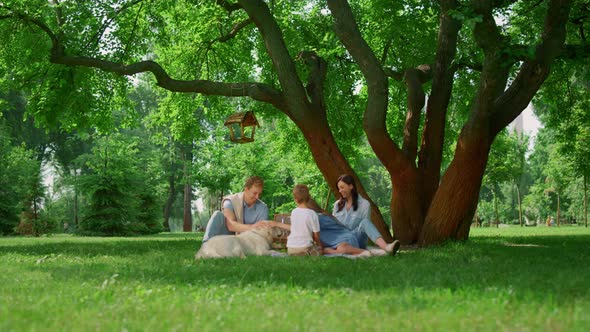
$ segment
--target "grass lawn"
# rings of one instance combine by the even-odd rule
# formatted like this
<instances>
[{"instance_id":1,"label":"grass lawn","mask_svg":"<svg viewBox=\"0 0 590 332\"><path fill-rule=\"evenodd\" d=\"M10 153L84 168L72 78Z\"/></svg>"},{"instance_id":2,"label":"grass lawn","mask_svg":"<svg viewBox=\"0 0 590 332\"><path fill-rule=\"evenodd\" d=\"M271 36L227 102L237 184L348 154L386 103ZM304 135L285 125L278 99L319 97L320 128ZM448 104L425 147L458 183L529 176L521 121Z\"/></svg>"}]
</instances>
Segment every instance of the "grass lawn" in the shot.
<instances>
[{"instance_id":1,"label":"grass lawn","mask_svg":"<svg viewBox=\"0 0 590 332\"><path fill-rule=\"evenodd\" d=\"M11 237L0 238L0 331L269 331L498 331L590 331L590 229L582 227L514 227L472 229L470 241L421 250L402 251L398 256L351 260L345 258L305 257L252 257L245 259L225 259L194 262L193 257L203 234L162 234L154 236L130 238L101 238L60 235L37 238Z\"/></svg>"}]
</instances>

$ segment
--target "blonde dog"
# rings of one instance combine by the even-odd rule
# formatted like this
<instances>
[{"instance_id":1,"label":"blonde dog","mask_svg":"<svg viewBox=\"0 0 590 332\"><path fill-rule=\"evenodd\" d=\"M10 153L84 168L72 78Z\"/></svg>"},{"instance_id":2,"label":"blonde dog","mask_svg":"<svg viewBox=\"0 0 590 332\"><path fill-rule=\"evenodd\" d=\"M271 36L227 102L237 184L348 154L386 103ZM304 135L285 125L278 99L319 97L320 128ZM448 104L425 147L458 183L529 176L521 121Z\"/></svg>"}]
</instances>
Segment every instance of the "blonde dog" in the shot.
<instances>
[{"instance_id":1,"label":"blonde dog","mask_svg":"<svg viewBox=\"0 0 590 332\"><path fill-rule=\"evenodd\" d=\"M277 227L264 227L254 229L235 235L219 235L211 238L203 244L196 254L195 259L232 257L259 256L272 255L271 246L274 238L282 236L285 231Z\"/></svg>"}]
</instances>

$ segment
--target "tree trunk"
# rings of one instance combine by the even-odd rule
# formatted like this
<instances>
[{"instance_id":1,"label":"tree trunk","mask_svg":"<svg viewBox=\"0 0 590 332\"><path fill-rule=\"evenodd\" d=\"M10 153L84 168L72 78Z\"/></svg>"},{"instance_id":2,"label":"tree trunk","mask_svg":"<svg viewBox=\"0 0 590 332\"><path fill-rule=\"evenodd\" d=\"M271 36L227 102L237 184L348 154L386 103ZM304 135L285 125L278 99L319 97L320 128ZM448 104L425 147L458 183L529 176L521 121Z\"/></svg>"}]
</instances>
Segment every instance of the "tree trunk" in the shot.
<instances>
[{"instance_id":1,"label":"tree trunk","mask_svg":"<svg viewBox=\"0 0 590 332\"><path fill-rule=\"evenodd\" d=\"M455 156L448 169L442 178L440 185L428 210L419 240L419 245L430 245L450 239L459 240L464 240L468 238L470 226L477 207L479 192L488 157L491 142L483 136L467 138L462 134L458 141Z\"/></svg>"},{"instance_id":2,"label":"tree trunk","mask_svg":"<svg viewBox=\"0 0 590 332\"><path fill-rule=\"evenodd\" d=\"M78 204L79 204L78 191L78 178L77 171L75 171L74 177L75 175L74 195L74 223L76 226L77 227L79 223L79 218L78 214L79 209Z\"/></svg>"},{"instance_id":3,"label":"tree trunk","mask_svg":"<svg viewBox=\"0 0 590 332\"><path fill-rule=\"evenodd\" d=\"M192 160L192 143L187 147L187 151L183 153L184 159L184 175L185 183L184 187L183 222L183 232L192 232L192 213L191 209L192 195L192 187L191 182L190 171Z\"/></svg>"},{"instance_id":4,"label":"tree trunk","mask_svg":"<svg viewBox=\"0 0 590 332\"><path fill-rule=\"evenodd\" d=\"M499 217L497 199L496 188L494 188L493 191L493 196L494 210L494 214L495 220L494 218L494 223L496 227L499 227Z\"/></svg>"},{"instance_id":5,"label":"tree trunk","mask_svg":"<svg viewBox=\"0 0 590 332\"><path fill-rule=\"evenodd\" d=\"M385 241L388 242L394 241L388 226L385 222L377 206L367 194L355 171L350 166L348 162L342 154L337 145L326 121L317 117L314 119L306 119L306 121L294 121L300 128L308 144L318 168L322 173L335 197L339 197L336 180L341 174L349 174L354 177L357 185L357 190L364 198L368 200L371 206L371 221L379 231Z\"/></svg>"},{"instance_id":6,"label":"tree trunk","mask_svg":"<svg viewBox=\"0 0 590 332\"><path fill-rule=\"evenodd\" d=\"M556 191L557 201L557 217L556 215L557 222L557 226L560 226L560 196L558 191Z\"/></svg>"},{"instance_id":7,"label":"tree trunk","mask_svg":"<svg viewBox=\"0 0 590 332\"><path fill-rule=\"evenodd\" d=\"M584 174L583 180L584 186L584 219L585 227L588 227L587 202L587 178Z\"/></svg>"},{"instance_id":8,"label":"tree trunk","mask_svg":"<svg viewBox=\"0 0 590 332\"><path fill-rule=\"evenodd\" d=\"M168 178L168 195L164 208L164 227L166 231L170 231L170 226L169 221L172 209L172 206L175 200L177 192L176 187L175 179L175 175L171 174Z\"/></svg>"},{"instance_id":9,"label":"tree trunk","mask_svg":"<svg viewBox=\"0 0 590 332\"><path fill-rule=\"evenodd\" d=\"M37 221L38 219L38 210L37 201L35 197L33 200L33 220Z\"/></svg>"},{"instance_id":10,"label":"tree trunk","mask_svg":"<svg viewBox=\"0 0 590 332\"><path fill-rule=\"evenodd\" d=\"M402 244L412 244L418 241L424 221L424 216L422 204L422 200L419 182L420 177L418 172L415 168L407 167L404 171L396 173L392 177L392 197L390 205L392 223L392 227L396 239L400 240Z\"/></svg>"},{"instance_id":11,"label":"tree trunk","mask_svg":"<svg viewBox=\"0 0 590 332\"><path fill-rule=\"evenodd\" d=\"M459 6L459 1L451 0L439 1L441 8L439 20L440 24L436 50L435 60L433 64L433 75L431 92L429 96L424 122L424 129L422 135L422 144L420 149L418 166L422 174L422 201L423 215L426 213L439 186L442 160L443 156L443 146L448 106L452 93L455 71L453 63L456 61L455 57L457 50L457 42L462 23L454 18L452 14Z\"/></svg>"},{"instance_id":12,"label":"tree trunk","mask_svg":"<svg viewBox=\"0 0 590 332\"><path fill-rule=\"evenodd\" d=\"M522 209L522 207L520 193L520 191L518 185L516 185L517 200L518 204L519 214L519 224L522 228L523 224Z\"/></svg>"},{"instance_id":13,"label":"tree trunk","mask_svg":"<svg viewBox=\"0 0 590 332\"><path fill-rule=\"evenodd\" d=\"M186 232L191 232L192 230L192 213L191 209L192 193L192 187L190 183L186 183L184 187L184 204L183 227L183 231Z\"/></svg>"}]
</instances>

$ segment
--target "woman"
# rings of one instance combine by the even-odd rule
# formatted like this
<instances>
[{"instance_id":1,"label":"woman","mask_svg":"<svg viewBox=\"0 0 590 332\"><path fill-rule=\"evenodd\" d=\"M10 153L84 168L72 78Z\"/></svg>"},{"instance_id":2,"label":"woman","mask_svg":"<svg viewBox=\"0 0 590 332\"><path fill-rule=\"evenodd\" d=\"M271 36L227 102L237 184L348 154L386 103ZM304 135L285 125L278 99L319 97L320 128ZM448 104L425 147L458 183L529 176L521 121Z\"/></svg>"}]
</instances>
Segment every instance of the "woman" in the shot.
<instances>
[{"instance_id":1,"label":"woman","mask_svg":"<svg viewBox=\"0 0 590 332\"><path fill-rule=\"evenodd\" d=\"M317 212L320 226L320 240L324 247L324 254L346 254L367 257L373 255L368 250L359 248L358 241L355 235L343 225L338 220L321 209L315 200L311 199L307 201L307 207Z\"/></svg>"},{"instance_id":2,"label":"woman","mask_svg":"<svg viewBox=\"0 0 590 332\"><path fill-rule=\"evenodd\" d=\"M358 194L355 181L351 175L346 174L340 176L337 181L337 187L340 194L340 199L335 202L332 214L343 225L354 234L357 239L360 248L366 248L369 238L380 248L388 254L393 255L399 250L400 243L397 239L390 243L386 243L382 236L370 220L370 203Z\"/></svg>"}]
</instances>

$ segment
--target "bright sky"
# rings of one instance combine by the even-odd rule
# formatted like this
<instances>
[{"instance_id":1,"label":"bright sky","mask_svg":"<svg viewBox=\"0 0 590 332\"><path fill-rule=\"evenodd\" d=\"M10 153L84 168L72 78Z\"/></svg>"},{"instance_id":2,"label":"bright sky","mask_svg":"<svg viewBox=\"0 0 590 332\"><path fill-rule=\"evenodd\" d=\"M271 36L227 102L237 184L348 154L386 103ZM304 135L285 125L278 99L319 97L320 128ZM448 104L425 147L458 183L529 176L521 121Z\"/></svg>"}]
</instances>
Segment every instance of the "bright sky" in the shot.
<instances>
[{"instance_id":1,"label":"bright sky","mask_svg":"<svg viewBox=\"0 0 590 332\"><path fill-rule=\"evenodd\" d=\"M527 107L515 121L508 126L512 127L514 124L514 122L517 122L519 118L522 118L522 128L524 132L530 137L528 149L529 149L529 153L533 151L536 136L538 131L542 126L542 125L538 119L534 114L532 104L529 104Z\"/></svg>"},{"instance_id":2,"label":"bright sky","mask_svg":"<svg viewBox=\"0 0 590 332\"><path fill-rule=\"evenodd\" d=\"M532 104L529 104L522 114L523 116L523 128L525 132L531 136L536 136L538 129L542 127L541 123L540 122L536 116L534 115L533 110Z\"/></svg>"}]
</instances>

